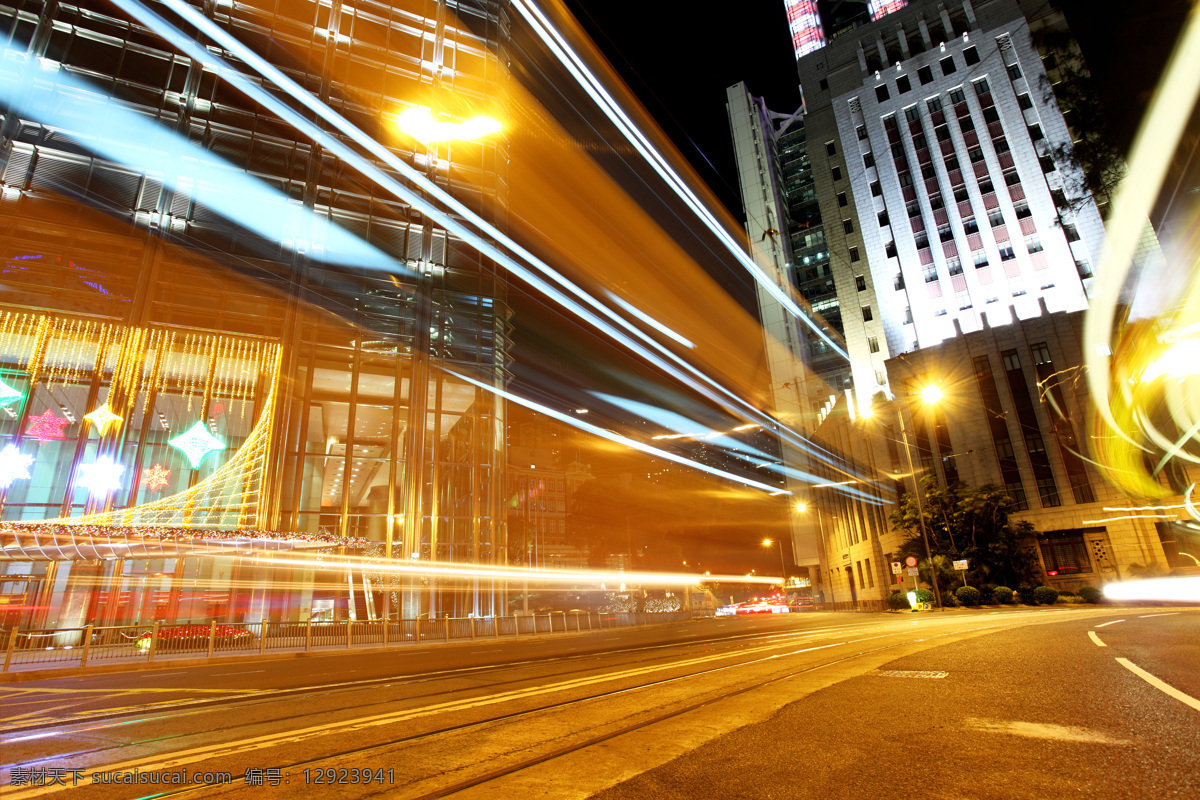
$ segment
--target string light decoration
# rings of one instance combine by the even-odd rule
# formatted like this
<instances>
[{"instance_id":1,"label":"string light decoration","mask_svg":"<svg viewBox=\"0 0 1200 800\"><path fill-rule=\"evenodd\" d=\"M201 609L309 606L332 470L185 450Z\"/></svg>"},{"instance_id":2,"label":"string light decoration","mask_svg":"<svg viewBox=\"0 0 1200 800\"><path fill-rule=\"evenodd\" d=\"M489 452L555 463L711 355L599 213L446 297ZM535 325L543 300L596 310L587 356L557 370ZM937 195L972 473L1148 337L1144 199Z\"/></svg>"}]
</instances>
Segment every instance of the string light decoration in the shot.
<instances>
[{"instance_id":1,"label":"string light decoration","mask_svg":"<svg viewBox=\"0 0 1200 800\"><path fill-rule=\"evenodd\" d=\"M79 466L80 476L76 478L76 484L88 490L91 495L98 497L105 496L121 488L121 477L125 470L125 466L115 463L110 456L104 455L91 464L83 464Z\"/></svg>"},{"instance_id":2,"label":"string light decoration","mask_svg":"<svg viewBox=\"0 0 1200 800\"><path fill-rule=\"evenodd\" d=\"M0 380L0 407L4 407L22 398L24 395L19 391L1 379Z\"/></svg>"},{"instance_id":3,"label":"string light decoration","mask_svg":"<svg viewBox=\"0 0 1200 800\"><path fill-rule=\"evenodd\" d=\"M70 422L65 418L57 417L52 410L47 409L43 414L29 417L29 426L25 432L25 435L34 437L41 441L61 440L65 438L63 428Z\"/></svg>"},{"instance_id":4,"label":"string light decoration","mask_svg":"<svg viewBox=\"0 0 1200 800\"><path fill-rule=\"evenodd\" d=\"M119 424L122 420L121 416L113 413L110 409L108 402L83 417L88 420L99 429L100 433L104 434L109 426L115 423Z\"/></svg>"},{"instance_id":5,"label":"string light decoration","mask_svg":"<svg viewBox=\"0 0 1200 800\"><path fill-rule=\"evenodd\" d=\"M211 434L202 420L197 422L185 432L169 440L168 444L180 450L189 460L193 469L198 468L207 454L213 451L224 449L224 442Z\"/></svg>"},{"instance_id":6,"label":"string light decoration","mask_svg":"<svg viewBox=\"0 0 1200 800\"><path fill-rule=\"evenodd\" d=\"M7 489L15 479L30 479L29 469L34 461L34 456L20 452L16 445L8 444L0 451L0 488Z\"/></svg>"},{"instance_id":7,"label":"string light decoration","mask_svg":"<svg viewBox=\"0 0 1200 800\"><path fill-rule=\"evenodd\" d=\"M171 470L167 469L160 464L156 464L151 467L142 471L141 483L148 491L157 491L167 485L171 474Z\"/></svg>"}]
</instances>

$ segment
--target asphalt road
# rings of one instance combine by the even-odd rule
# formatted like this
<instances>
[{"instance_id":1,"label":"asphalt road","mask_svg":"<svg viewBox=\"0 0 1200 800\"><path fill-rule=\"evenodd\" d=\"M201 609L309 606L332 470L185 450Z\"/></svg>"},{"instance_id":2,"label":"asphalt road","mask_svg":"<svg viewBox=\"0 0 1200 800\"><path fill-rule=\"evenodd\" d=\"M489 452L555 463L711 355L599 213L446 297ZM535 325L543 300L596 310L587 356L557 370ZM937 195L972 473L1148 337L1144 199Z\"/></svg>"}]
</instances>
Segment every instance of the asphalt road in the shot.
<instances>
[{"instance_id":1,"label":"asphalt road","mask_svg":"<svg viewBox=\"0 0 1200 800\"><path fill-rule=\"evenodd\" d=\"M110 798L287 796L292 797L755 797L1033 797L1090 791L1097 797L1197 797L1200 713L1115 659L1119 657L1192 697L1200 697L1200 613L1126 609L1057 608L940 614L815 614L701 621L670 626L363 653L30 681L0 685L0 794L13 798L49 795ZM944 677L907 677L913 671L946 672ZM57 778L65 785L30 786Z\"/></svg>"}]
</instances>

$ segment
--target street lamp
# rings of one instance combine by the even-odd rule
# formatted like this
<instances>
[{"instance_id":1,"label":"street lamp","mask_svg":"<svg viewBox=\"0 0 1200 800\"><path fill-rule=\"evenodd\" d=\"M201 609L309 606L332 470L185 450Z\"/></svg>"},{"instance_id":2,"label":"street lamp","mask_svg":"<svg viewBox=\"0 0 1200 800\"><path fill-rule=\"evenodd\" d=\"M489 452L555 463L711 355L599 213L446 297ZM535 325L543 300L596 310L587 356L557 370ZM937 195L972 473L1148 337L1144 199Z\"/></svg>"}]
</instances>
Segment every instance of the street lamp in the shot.
<instances>
[{"instance_id":1,"label":"street lamp","mask_svg":"<svg viewBox=\"0 0 1200 800\"><path fill-rule=\"evenodd\" d=\"M781 577L782 587L786 592L786 569L784 557L782 549L782 540L778 540L775 542L778 546L781 563ZM774 542L768 538L762 541L762 546L769 547Z\"/></svg>"},{"instance_id":2,"label":"street lamp","mask_svg":"<svg viewBox=\"0 0 1200 800\"><path fill-rule=\"evenodd\" d=\"M903 445L909 470L914 482L914 494L917 506L918 520L930 570L930 576L937 605L939 609L944 609L940 596L936 572L932 557L932 553L924 519L922 496L922 490L916 473L903 415L901 404L897 402L896 411ZM934 405L944 397L941 389L935 385L925 386L918 394L927 405Z\"/></svg>"}]
</instances>

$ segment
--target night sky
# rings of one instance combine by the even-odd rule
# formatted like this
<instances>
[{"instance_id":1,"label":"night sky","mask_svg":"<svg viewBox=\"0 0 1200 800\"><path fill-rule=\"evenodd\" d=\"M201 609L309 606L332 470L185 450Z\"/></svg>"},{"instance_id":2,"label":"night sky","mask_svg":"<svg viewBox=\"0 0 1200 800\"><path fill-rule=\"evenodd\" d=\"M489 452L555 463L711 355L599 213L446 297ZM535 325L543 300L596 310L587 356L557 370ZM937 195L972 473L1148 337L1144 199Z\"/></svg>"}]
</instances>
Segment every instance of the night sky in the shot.
<instances>
[{"instance_id":1,"label":"night sky","mask_svg":"<svg viewBox=\"0 0 1200 800\"><path fill-rule=\"evenodd\" d=\"M564 0L628 84L737 219L742 219L725 107L725 88L744 80L753 94L765 97L773 111L795 111L800 99L792 50L787 31L783 0L749 0L721 6L719 12L710 12L711 6L625 0ZM1055 4L1065 12L1101 91L1101 100L1111 113L1114 140L1127 149L1190 4L1185 0L1131 3L1108 0L1064 0Z\"/></svg>"}]
</instances>

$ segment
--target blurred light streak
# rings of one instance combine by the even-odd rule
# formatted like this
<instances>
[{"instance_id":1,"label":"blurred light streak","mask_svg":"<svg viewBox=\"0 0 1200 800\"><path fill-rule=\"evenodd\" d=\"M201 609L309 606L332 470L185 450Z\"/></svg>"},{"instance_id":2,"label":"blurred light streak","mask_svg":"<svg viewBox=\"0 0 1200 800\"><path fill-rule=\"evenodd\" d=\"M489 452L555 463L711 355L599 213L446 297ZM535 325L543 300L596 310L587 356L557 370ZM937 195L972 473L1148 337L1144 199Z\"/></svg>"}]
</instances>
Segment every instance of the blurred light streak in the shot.
<instances>
[{"instance_id":1,"label":"blurred light streak","mask_svg":"<svg viewBox=\"0 0 1200 800\"><path fill-rule=\"evenodd\" d=\"M559 61L571 74L617 128L667 184L728 249L755 281L794 315L802 320L839 355L850 362L850 358L792 298L787 292L766 275L745 250L703 204L617 104L541 11L525 0L515 0L513 4Z\"/></svg>"},{"instance_id":2,"label":"blurred light streak","mask_svg":"<svg viewBox=\"0 0 1200 800\"><path fill-rule=\"evenodd\" d=\"M1162 578L1108 583L1104 587L1104 596L1114 600L1188 601L1193 602L1200 601L1200 577L1179 577L1175 578Z\"/></svg>"},{"instance_id":3,"label":"blurred light streak","mask_svg":"<svg viewBox=\"0 0 1200 800\"><path fill-rule=\"evenodd\" d=\"M772 486L706 465L701 463L629 438L580 420L504 390L443 367L446 373L513 402L551 417L579 429L627 447L729 480L769 492L778 492L780 487Z\"/></svg>"},{"instance_id":4,"label":"blurred light streak","mask_svg":"<svg viewBox=\"0 0 1200 800\"><path fill-rule=\"evenodd\" d=\"M1162 511L1187 507L1187 503L1175 505L1163 506L1152 505L1154 506L1130 507L1103 507L1102 510L1112 512L1125 512L1148 511Z\"/></svg>"},{"instance_id":5,"label":"blurred light streak","mask_svg":"<svg viewBox=\"0 0 1200 800\"><path fill-rule=\"evenodd\" d=\"M528 21L535 32L631 144L684 202L717 237L746 269L755 281L784 306L790 313L799 318L836 353L849 361L849 355L822 330L820 326L804 312L791 296L767 276L746 251L719 222L650 143L567 43L541 11L525 0L514 0L513 5Z\"/></svg>"},{"instance_id":6,"label":"blurred light streak","mask_svg":"<svg viewBox=\"0 0 1200 800\"><path fill-rule=\"evenodd\" d=\"M380 573L429 577L444 577L518 581L543 584L580 583L598 583L610 581L633 583L688 586L706 582L727 582L768 584L779 583L780 577L749 575L709 575L678 573L629 572L608 570L529 569L511 566L503 567L428 561L378 561L365 557L353 558L342 556L327 559L289 556L255 557L246 560L278 566L314 568L324 570L337 569L352 570L357 569Z\"/></svg>"},{"instance_id":7,"label":"blurred light streak","mask_svg":"<svg viewBox=\"0 0 1200 800\"><path fill-rule=\"evenodd\" d=\"M458 214L458 218L446 213L378 168L230 66L135 0L112 0L115 4L179 47L185 54L219 73L235 87L333 153L363 174L468 243L521 279L637 355L738 417L751 417L800 447L808 446L805 439L684 360L521 247L378 143L182 0L165 0L165 4L223 47L421 189ZM648 350L540 278L493 243L500 244L575 297L649 346ZM483 232L472 231L460 220L465 220Z\"/></svg>"},{"instance_id":8,"label":"blurred light streak","mask_svg":"<svg viewBox=\"0 0 1200 800\"><path fill-rule=\"evenodd\" d=\"M608 296L624 310L680 344L691 349L695 349L695 344L617 296L610 292Z\"/></svg>"},{"instance_id":9,"label":"blurred light streak","mask_svg":"<svg viewBox=\"0 0 1200 800\"><path fill-rule=\"evenodd\" d=\"M387 255L241 170L218 156L142 115L123 109L120 104L96 88L64 71L48 72L29 59L26 52L6 47L0 49L0 97L12 110L55 129L92 132L89 136L72 136L78 144L109 160L158 177L173 190L187 192L199 203L273 242L298 241L321 245L324 252L308 254L315 259L332 263L363 265L378 269L395 269L395 262Z\"/></svg>"},{"instance_id":10,"label":"blurred light streak","mask_svg":"<svg viewBox=\"0 0 1200 800\"><path fill-rule=\"evenodd\" d=\"M1127 176L1115 194L1112 214L1106 226L1107 232L1084 325L1084 356L1088 363L1087 381L1096 410L1104 422L1135 448L1140 447L1118 422L1110 405L1110 362L1114 321L1132 265L1134 255L1174 152L1200 93L1200 6L1196 6L1190 13L1132 147Z\"/></svg>"}]
</instances>

